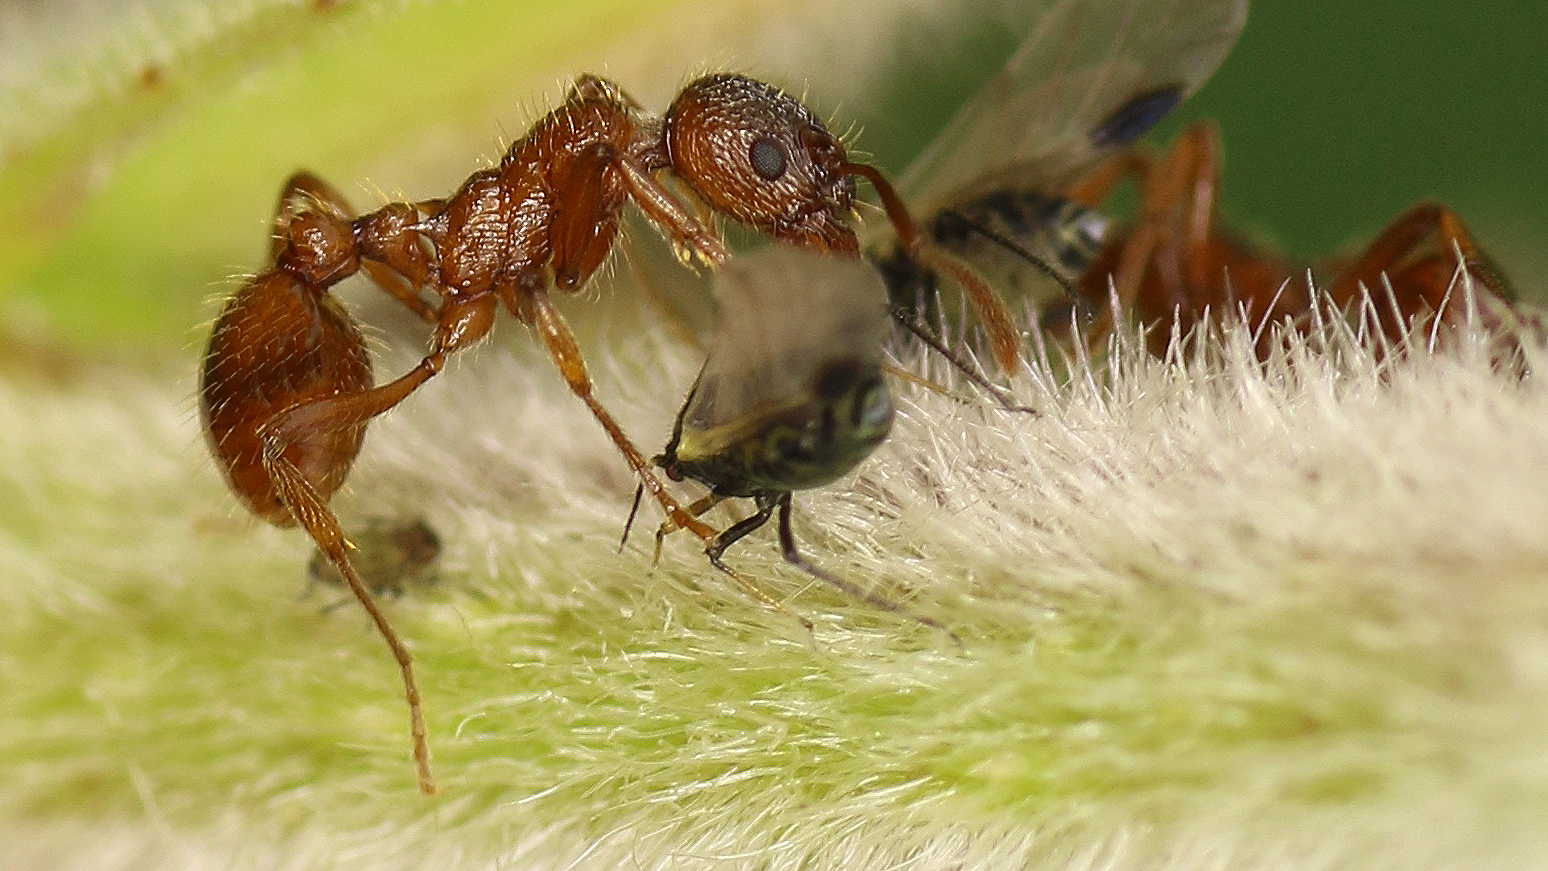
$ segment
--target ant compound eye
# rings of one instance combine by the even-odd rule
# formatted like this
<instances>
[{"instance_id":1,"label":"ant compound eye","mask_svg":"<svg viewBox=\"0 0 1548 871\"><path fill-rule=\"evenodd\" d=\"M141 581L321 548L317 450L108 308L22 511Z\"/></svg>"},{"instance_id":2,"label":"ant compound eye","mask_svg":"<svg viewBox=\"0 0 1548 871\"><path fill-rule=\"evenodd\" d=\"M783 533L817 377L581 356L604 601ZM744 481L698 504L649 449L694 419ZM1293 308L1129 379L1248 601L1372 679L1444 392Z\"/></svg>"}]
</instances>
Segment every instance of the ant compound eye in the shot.
<instances>
[{"instance_id":1,"label":"ant compound eye","mask_svg":"<svg viewBox=\"0 0 1548 871\"><path fill-rule=\"evenodd\" d=\"M776 139L770 136L762 136L752 142L749 149L749 157L753 170L762 178L768 181L776 181L785 174L788 164L784 149Z\"/></svg>"}]
</instances>

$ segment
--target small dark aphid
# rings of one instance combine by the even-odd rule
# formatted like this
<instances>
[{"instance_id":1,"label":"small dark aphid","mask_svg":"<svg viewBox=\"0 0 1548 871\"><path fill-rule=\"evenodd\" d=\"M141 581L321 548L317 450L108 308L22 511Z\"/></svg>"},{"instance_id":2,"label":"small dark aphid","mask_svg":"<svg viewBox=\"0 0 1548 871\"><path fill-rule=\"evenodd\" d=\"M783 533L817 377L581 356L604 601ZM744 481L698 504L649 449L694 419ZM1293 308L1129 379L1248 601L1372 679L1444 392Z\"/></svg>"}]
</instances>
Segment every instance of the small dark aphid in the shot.
<instances>
[{"instance_id":1,"label":"small dark aphid","mask_svg":"<svg viewBox=\"0 0 1548 871\"><path fill-rule=\"evenodd\" d=\"M669 443L655 461L672 480L693 479L709 487L711 493L688 508L696 516L729 497L752 498L757 512L716 535L705 546L709 561L771 607L784 608L721 559L731 544L767 523L777 510L781 551L786 560L844 592L888 610L901 611L900 605L826 572L799 554L790 524L793 491L823 486L843 476L868 457L890 432L895 409L880 364L887 325L885 290L877 273L862 261L834 259L793 249L772 248L732 260L716 278L718 319L708 356L677 417ZM657 533L657 543L675 527L669 520Z\"/></svg>"},{"instance_id":2,"label":"small dark aphid","mask_svg":"<svg viewBox=\"0 0 1548 871\"><path fill-rule=\"evenodd\" d=\"M370 519L356 532L351 535L353 564L361 580L375 597L402 596L406 590L431 584L436 580L434 566L442 551L441 539L422 517L376 517ZM308 564L308 581L346 589L348 584L337 568L322 551L316 549Z\"/></svg>"}]
</instances>

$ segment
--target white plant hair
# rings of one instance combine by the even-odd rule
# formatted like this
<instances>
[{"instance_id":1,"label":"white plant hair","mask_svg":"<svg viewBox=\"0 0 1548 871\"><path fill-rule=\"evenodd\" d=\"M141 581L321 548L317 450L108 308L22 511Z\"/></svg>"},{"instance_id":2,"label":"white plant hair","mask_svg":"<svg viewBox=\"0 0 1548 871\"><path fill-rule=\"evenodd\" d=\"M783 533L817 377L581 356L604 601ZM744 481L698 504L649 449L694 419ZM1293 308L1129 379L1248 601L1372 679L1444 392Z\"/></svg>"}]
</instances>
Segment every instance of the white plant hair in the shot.
<instances>
[{"instance_id":1,"label":"white plant hair","mask_svg":"<svg viewBox=\"0 0 1548 871\"><path fill-rule=\"evenodd\" d=\"M1099 367L1050 351L1006 385L1038 415L1006 412L964 387L942 394L899 383L894 435L848 480L796 496L796 537L813 561L949 625L963 641L844 597L784 563L767 530L736 544L725 557L817 624L811 635L713 572L693 539L675 535L653 568L648 534L617 550L633 478L535 345L514 325L373 427L338 509L346 525L383 513L422 514L446 541L437 584L386 606L416 655L442 796L428 801L415 792L395 668L357 608L305 590L306 536L249 522L222 487L187 408L190 382L94 369L63 381L15 367L0 376L0 663L3 866L23 868L570 868L1527 869L1548 856L1548 399L1543 338L1527 324L1504 340L1477 327L1413 334L1406 346L1374 353L1356 318L1330 317L1259 362L1250 328L1233 323L1151 358L1132 333L1112 340ZM700 360L622 293L575 310L602 396L646 449L660 443ZM941 382L952 377L932 362L903 361ZM402 351L379 361L384 374L412 364Z\"/></svg>"}]
</instances>

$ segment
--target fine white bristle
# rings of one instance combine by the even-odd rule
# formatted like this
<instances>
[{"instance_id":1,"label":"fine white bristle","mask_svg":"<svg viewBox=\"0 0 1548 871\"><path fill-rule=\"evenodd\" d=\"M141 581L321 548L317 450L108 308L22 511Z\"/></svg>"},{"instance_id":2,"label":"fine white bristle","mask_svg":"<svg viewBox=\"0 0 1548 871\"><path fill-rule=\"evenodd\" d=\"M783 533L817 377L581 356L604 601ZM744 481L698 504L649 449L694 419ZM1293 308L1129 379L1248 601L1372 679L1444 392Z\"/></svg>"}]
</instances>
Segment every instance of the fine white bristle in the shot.
<instances>
[{"instance_id":1,"label":"fine white bristle","mask_svg":"<svg viewBox=\"0 0 1548 871\"><path fill-rule=\"evenodd\" d=\"M811 635L714 573L691 538L673 537L652 569L648 533L616 550L634 479L529 337L512 325L370 430L365 453L336 505L347 526L382 514L422 514L445 542L436 585L388 604L390 618L415 651L442 798L416 794L395 670L357 608L306 588L307 541L241 518L182 411L188 382L102 372L63 386L17 375L0 382L4 666L0 744L11 763L0 801L16 867L837 867L1133 869L1538 867L1548 855L1543 784L1548 768L1548 406L1541 339L1525 336L1515 360L1472 331L1380 359L1335 326L1259 365L1245 330L1233 327L1163 361L1140 354L1131 335L1106 350L1109 368L1086 371L1057 354L1007 385L1037 416L900 384L894 435L846 481L796 496L796 535L813 561L951 627L962 646L911 618L847 599L781 562L771 531L740 541L725 557L817 624ZM647 452L659 447L699 359L621 295L574 313L582 332L605 320L610 343L589 348L601 395ZM413 364L401 350L381 361L384 374Z\"/></svg>"}]
</instances>

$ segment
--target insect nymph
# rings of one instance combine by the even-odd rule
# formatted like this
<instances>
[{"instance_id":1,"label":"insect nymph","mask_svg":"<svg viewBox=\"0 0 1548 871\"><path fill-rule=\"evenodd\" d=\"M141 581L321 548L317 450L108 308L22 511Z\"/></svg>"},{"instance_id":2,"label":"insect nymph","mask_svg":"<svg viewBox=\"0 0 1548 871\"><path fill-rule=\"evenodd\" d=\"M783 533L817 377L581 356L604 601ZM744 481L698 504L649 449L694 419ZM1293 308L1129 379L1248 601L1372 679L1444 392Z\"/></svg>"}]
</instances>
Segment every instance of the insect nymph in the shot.
<instances>
[{"instance_id":1,"label":"insect nymph","mask_svg":"<svg viewBox=\"0 0 1548 871\"><path fill-rule=\"evenodd\" d=\"M893 426L894 403L882 369L883 348L889 327L886 291L878 273L863 261L826 256L779 245L732 261L716 277L717 324L707 358L675 421L670 440L655 461L672 480L697 480L711 491L687 509L697 516L730 497L752 498L756 513L726 528L706 544L709 561L766 603L780 607L772 598L721 560L727 547L766 524L777 513L781 551L786 560L848 594L888 610L901 611L899 604L824 571L801 556L791 528L792 492L827 485L852 471L884 441ZM675 528L669 520L658 532L658 539ZM934 620L917 618L941 629Z\"/></svg>"}]
</instances>

